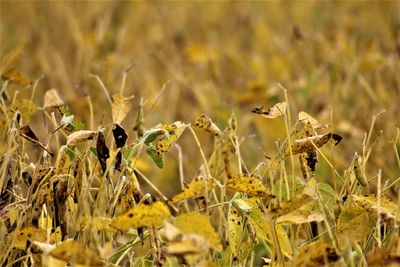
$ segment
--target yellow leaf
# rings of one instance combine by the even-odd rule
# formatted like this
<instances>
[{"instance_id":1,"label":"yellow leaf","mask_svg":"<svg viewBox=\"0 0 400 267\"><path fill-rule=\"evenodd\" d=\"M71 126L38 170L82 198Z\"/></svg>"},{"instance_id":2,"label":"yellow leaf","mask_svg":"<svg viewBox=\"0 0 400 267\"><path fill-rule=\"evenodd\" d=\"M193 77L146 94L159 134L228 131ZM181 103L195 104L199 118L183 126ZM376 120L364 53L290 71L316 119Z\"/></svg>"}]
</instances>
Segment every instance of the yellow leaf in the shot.
<instances>
[{"instance_id":1,"label":"yellow leaf","mask_svg":"<svg viewBox=\"0 0 400 267\"><path fill-rule=\"evenodd\" d=\"M252 112L260 115L267 118L271 119L278 118L278 117L285 116L286 112L287 104L286 102L282 102L275 104L275 105L267 110L264 109L264 106L262 106L256 107L251 110Z\"/></svg>"},{"instance_id":2,"label":"yellow leaf","mask_svg":"<svg viewBox=\"0 0 400 267\"><path fill-rule=\"evenodd\" d=\"M259 240L269 240L271 243L273 239L272 224L266 219L263 213L258 206L257 202L260 200L257 198L247 199L246 201L248 205L252 207L251 211L247 214L250 224L255 228L255 232ZM293 252L288 236L285 231L281 225L275 225L275 229L279 244L280 248L285 255L289 256L293 254Z\"/></svg>"},{"instance_id":3,"label":"yellow leaf","mask_svg":"<svg viewBox=\"0 0 400 267\"><path fill-rule=\"evenodd\" d=\"M20 111L23 120L28 121L30 117L36 113L37 109L36 105L31 101L27 99L16 99L12 104L10 108L11 111L16 111L16 110Z\"/></svg>"},{"instance_id":4,"label":"yellow leaf","mask_svg":"<svg viewBox=\"0 0 400 267\"><path fill-rule=\"evenodd\" d=\"M193 213L188 213L180 215L175 219L174 225L183 233L187 235L194 234L198 235L206 239L209 247L217 251L222 251L222 246L219 235L215 231L207 217L197 212Z\"/></svg>"},{"instance_id":5,"label":"yellow leaf","mask_svg":"<svg viewBox=\"0 0 400 267\"><path fill-rule=\"evenodd\" d=\"M339 216L336 226L336 234L339 248L343 250L347 248L347 246L355 243L364 239L368 234L371 230L373 226L373 222L370 217L368 212L362 208L354 207L347 207L342 210Z\"/></svg>"},{"instance_id":6,"label":"yellow leaf","mask_svg":"<svg viewBox=\"0 0 400 267\"><path fill-rule=\"evenodd\" d=\"M61 98L58 93L56 89L51 89L47 91L46 92L44 98L44 103L43 108L45 109L55 107L59 107L65 104L65 103Z\"/></svg>"},{"instance_id":7,"label":"yellow leaf","mask_svg":"<svg viewBox=\"0 0 400 267\"><path fill-rule=\"evenodd\" d=\"M209 191L213 189L216 185L216 180L211 177L206 178L206 182L203 177L198 177L194 179L193 179L184 190L180 193L176 195L171 199L171 203L175 203L183 200L193 198L204 195L205 191L205 185L207 185L207 190Z\"/></svg>"},{"instance_id":8,"label":"yellow leaf","mask_svg":"<svg viewBox=\"0 0 400 267\"><path fill-rule=\"evenodd\" d=\"M201 249L195 241L195 240L191 239L187 239L187 240L172 242L164 249L163 250L166 255L173 256L182 256L189 255L198 254L203 251Z\"/></svg>"},{"instance_id":9,"label":"yellow leaf","mask_svg":"<svg viewBox=\"0 0 400 267\"><path fill-rule=\"evenodd\" d=\"M312 201L314 199L308 194L303 194L305 193L297 195L288 201L287 201L283 203L277 207L271 209L266 215L272 219L275 219L286 214L290 213L295 210L296 210Z\"/></svg>"},{"instance_id":10,"label":"yellow leaf","mask_svg":"<svg viewBox=\"0 0 400 267\"><path fill-rule=\"evenodd\" d=\"M229 211L228 220L228 235L229 245L231 249L234 259L235 260L237 260L239 256L239 251L241 243L243 231L242 219L240 215L239 216L239 212L235 207L231 206Z\"/></svg>"},{"instance_id":11,"label":"yellow leaf","mask_svg":"<svg viewBox=\"0 0 400 267\"><path fill-rule=\"evenodd\" d=\"M301 224L311 222L320 222L324 220L324 216L322 212L309 209L310 206L307 206L307 208L301 208L284 215L281 216L277 218L276 222L282 224Z\"/></svg>"},{"instance_id":12,"label":"yellow leaf","mask_svg":"<svg viewBox=\"0 0 400 267\"><path fill-rule=\"evenodd\" d=\"M321 123L317 120L305 112L304 111L300 111L298 115L298 120L302 122L304 125L311 124L312 128L315 129L324 129L329 127L329 125L323 124Z\"/></svg>"},{"instance_id":13,"label":"yellow leaf","mask_svg":"<svg viewBox=\"0 0 400 267\"><path fill-rule=\"evenodd\" d=\"M394 224L395 221L400 222L400 207L394 202L385 196L381 196L380 201L380 205L379 209L380 211L380 215L383 221L390 224ZM353 199L358 206L362 207L368 211L369 211L372 216L376 219L378 212L378 200L376 195L370 195L364 196L356 195L352 195Z\"/></svg>"},{"instance_id":14,"label":"yellow leaf","mask_svg":"<svg viewBox=\"0 0 400 267\"><path fill-rule=\"evenodd\" d=\"M163 202L157 201L152 204L147 204L141 203L137 205L126 213L113 219L111 226L116 228L120 230L128 230L129 228L150 227L159 227L163 225L165 220L169 219L171 216L170 212L167 206Z\"/></svg>"},{"instance_id":15,"label":"yellow leaf","mask_svg":"<svg viewBox=\"0 0 400 267\"><path fill-rule=\"evenodd\" d=\"M22 42L15 48L5 55L2 59L0 65L0 73L2 74L11 69L17 64L23 54L23 50L25 49L26 41Z\"/></svg>"},{"instance_id":16,"label":"yellow leaf","mask_svg":"<svg viewBox=\"0 0 400 267\"><path fill-rule=\"evenodd\" d=\"M104 264L101 258L96 255L93 251L86 246L76 241L72 240L68 240L61 243L57 245L57 247L50 251L50 255L55 258L62 260L71 264L80 264L88 266L103 266Z\"/></svg>"},{"instance_id":17,"label":"yellow leaf","mask_svg":"<svg viewBox=\"0 0 400 267\"><path fill-rule=\"evenodd\" d=\"M28 227L23 229L16 233L13 242L13 247L19 249L24 250L29 242L31 243L34 241L44 242L46 239L46 233L44 230L35 228L33 227Z\"/></svg>"},{"instance_id":18,"label":"yellow leaf","mask_svg":"<svg viewBox=\"0 0 400 267\"><path fill-rule=\"evenodd\" d=\"M196 63L198 64L205 63L216 58L217 54L215 50L206 46L198 44L193 44L186 47L184 52L187 59L190 63Z\"/></svg>"},{"instance_id":19,"label":"yellow leaf","mask_svg":"<svg viewBox=\"0 0 400 267\"><path fill-rule=\"evenodd\" d=\"M126 98L120 94L114 94L112 97L113 101L112 106L112 118L114 123L118 123L120 124L125 118L131 109L131 104L129 103L129 99Z\"/></svg>"},{"instance_id":20,"label":"yellow leaf","mask_svg":"<svg viewBox=\"0 0 400 267\"><path fill-rule=\"evenodd\" d=\"M192 123L193 127L201 129L213 135L218 136L221 134L221 131L211 119L205 114L201 114L194 119L196 120Z\"/></svg>"},{"instance_id":21,"label":"yellow leaf","mask_svg":"<svg viewBox=\"0 0 400 267\"><path fill-rule=\"evenodd\" d=\"M13 70L9 70L1 75L2 79L5 80L10 80L12 83L17 84L23 86L31 85L32 83L32 81L18 71Z\"/></svg>"},{"instance_id":22,"label":"yellow leaf","mask_svg":"<svg viewBox=\"0 0 400 267\"><path fill-rule=\"evenodd\" d=\"M116 229L112 227L112 219L98 216L94 217L85 216L81 218L81 226L83 230L93 229L97 231L103 231L114 232L117 230Z\"/></svg>"},{"instance_id":23,"label":"yellow leaf","mask_svg":"<svg viewBox=\"0 0 400 267\"><path fill-rule=\"evenodd\" d=\"M62 234L61 229L58 225L54 231L55 232L50 235L50 240L55 243L58 243L62 241Z\"/></svg>"},{"instance_id":24,"label":"yellow leaf","mask_svg":"<svg viewBox=\"0 0 400 267\"><path fill-rule=\"evenodd\" d=\"M81 130L70 134L67 138L67 146L74 146L80 143L87 142L85 141L91 140L95 137L97 133L96 131L86 130Z\"/></svg>"},{"instance_id":25,"label":"yellow leaf","mask_svg":"<svg viewBox=\"0 0 400 267\"><path fill-rule=\"evenodd\" d=\"M336 252L334 246L326 241L322 240L317 241L302 247L301 248L297 256L292 259L290 266L305 266L312 267L327 266L340 260L340 256Z\"/></svg>"},{"instance_id":26,"label":"yellow leaf","mask_svg":"<svg viewBox=\"0 0 400 267\"><path fill-rule=\"evenodd\" d=\"M227 188L234 191L239 192L245 193L252 196L272 196L272 195L259 178L251 175L248 176L244 175L240 176L229 179L226 185Z\"/></svg>"},{"instance_id":27,"label":"yellow leaf","mask_svg":"<svg viewBox=\"0 0 400 267\"><path fill-rule=\"evenodd\" d=\"M161 128L165 130L168 134L163 137L159 140L157 141L156 146L156 150L159 155L163 155L168 152L171 147L175 144L186 128L186 124L185 124L180 121L177 121L172 124L170 124L162 125Z\"/></svg>"}]
</instances>

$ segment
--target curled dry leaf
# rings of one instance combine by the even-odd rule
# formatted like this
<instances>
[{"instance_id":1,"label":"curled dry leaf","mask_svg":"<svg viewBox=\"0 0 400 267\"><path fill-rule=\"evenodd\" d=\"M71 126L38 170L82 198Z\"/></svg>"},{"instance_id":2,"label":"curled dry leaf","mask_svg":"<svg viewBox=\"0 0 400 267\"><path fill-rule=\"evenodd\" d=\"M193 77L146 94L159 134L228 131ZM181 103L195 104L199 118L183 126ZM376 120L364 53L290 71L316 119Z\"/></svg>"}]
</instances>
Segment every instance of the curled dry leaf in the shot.
<instances>
[{"instance_id":1,"label":"curled dry leaf","mask_svg":"<svg viewBox=\"0 0 400 267\"><path fill-rule=\"evenodd\" d=\"M304 111L300 111L298 115L298 120L304 124L305 125L307 125L309 122L313 129L324 129L329 127L329 125L320 123L320 122L305 112Z\"/></svg>"},{"instance_id":2,"label":"curled dry leaf","mask_svg":"<svg viewBox=\"0 0 400 267\"><path fill-rule=\"evenodd\" d=\"M66 145L72 147L70 146L74 146L80 143L87 142L85 141L91 140L95 137L97 133L96 131L86 130L81 130L68 135Z\"/></svg>"},{"instance_id":3,"label":"curled dry leaf","mask_svg":"<svg viewBox=\"0 0 400 267\"><path fill-rule=\"evenodd\" d=\"M240 176L229 179L226 185L227 188L234 191L239 192L245 193L252 196L272 196L271 192L268 190L262 182L261 179L255 176L251 175L244 175Z\"/></svg>"},{"instance_id":4,"label":"curled dry leaf","mask_svg":"<svg viewBox=\"0 0 400 267\"><path fill-rule=\"evenodd\" d=\"M45 94L44 99L44 103L43 108L45 109L50 108L57 107L57 108L62 106L66 104L65 103L61 98L58 93L56 89L53 88L53 89L48 90Z\"/></svg>"},{"instance_id":5,"label":"curled dry leaf","mask_svg":"<svg viewBox=\"0 0 400 267\"><path fill-rule=\"evenodd\" d=\"M301 153L306 153L313 152L315 149L316 151L315 147L319 148L329 142L332 138L335 142L336 146L341 140L343 138L336 134L332 133L327 133L329 134L318 135L302 138L303 139L294 140L291 147L293 155L295 155ZM285 156L289 156L290 154L290 150L288 146L285 150Z\"/></svg>"},{"instance_id":6,"label":"curled dry leaf","mask_svg":"<svg viewBox=\"0 0 400 267\"><path fill-rule=\"evenodd\" d=\"M73 240L68 240L58 244L56 248L52 249L49 254L53 257L71 264L79 264L87 266L103 266L104 264L103 260L99 257L93 251L83 244Z\"/></svg>"},{"instance_id":7,"label":"curled dry leaf","mask_svg":"<svg viewBox=\"0 0 400 267\"><path fill-rule=\"evenodd\" d=\"M114 94L112 97L113 101L112 106L112 116L113 122L120 123L123 121L131 109L131 104L129 103L129 99L126 98L120 94Z\"/></svg>"},{"instance_id":8,"label":"curled dry leaf","mask_svg":"<svg viewBox=\"0 0 400 267\"><path fill-rule=\"evenodd\" d=\"M184 190L180 193L171 198L171 203L173 204L183 200L193 198L204 195L205 191L205 185L207 186L207 190L209 191L213 189L217 184L215 179L211 177L206 178L206 181L203 180L205 179L199 176L191 181Z\"/></svg>"},{"instance_id":9,"label":"curled dry leaf","mask_svg":"<svg viewBox=\"0 0 400 267\"><path fill-rule=\"evenodd\" d=\"M39 147L47 152L52 156L54 156L54 154L46 148L44 144L40 142L36 135L35 134L30 127L31 126L26 125L21 127L18 130L19 135L21 136L35 145Z\"/></svg>"},{"instance_id":10,"label":"curled dry leaf","mask_svg":"<svg viewBox=\"0 0 400 267\"><path fill-rule=\"evenodd\" d=\"M258 114L264 117L272 119L277 118L283 116L285 116L287 107L287 103L285 102L281 102L274 105L274 106L266 110L263 106L256 107L251 110L251 112Z\"/></svg>"},{"instance_id":11,"label":"curled dry leaf","mask_svg":"<svg viewBox=\"0 0 400 267\"><path fill-rule=\"evenodd\" d=\"M213 135L217 136L221 135L221 131L211 119L206 114L202 114L198 116L197 116L192 124L193 126L193 127L201 129Z\"/></svg>"},{"instance_id":12,"label":"curled dry leaf","mask_svg":"<svg viewBox=\"0 0 400 267\"><path fill-rule=\"evenodd\" d=\"M148 227L159 227L163 225L165 220L169 219L171 216L170 212L167 206L163 202L157 201L151 204L140 203L126 213L113 219L111 226L117 229L122 230L127 230L131 228Z\"/></svg>"},{"instance_id":13,"label":"curled dry leaf","mask_svg":"<svg viewBox=\"0 0 400 267\"><path fill-rule=\"evenodd\" d=\"M210 222L208 217L197 212L193 213L189 213L183 214L178 216L174 222L174 225L184 234L188 235L195 234L200 236L206 239L209 247L217 251L222 251L222 246L220 238L214 229Z\"/></svg>"}]
</instances>

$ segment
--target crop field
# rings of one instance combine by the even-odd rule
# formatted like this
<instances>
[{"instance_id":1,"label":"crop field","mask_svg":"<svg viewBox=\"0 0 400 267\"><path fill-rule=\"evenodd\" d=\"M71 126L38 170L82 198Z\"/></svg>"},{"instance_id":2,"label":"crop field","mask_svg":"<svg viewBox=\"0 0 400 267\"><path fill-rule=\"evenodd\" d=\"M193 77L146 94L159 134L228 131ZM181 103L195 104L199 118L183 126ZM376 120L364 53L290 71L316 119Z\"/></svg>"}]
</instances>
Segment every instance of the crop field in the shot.
<instances>
[{"instance_id":1,"label":"crop field","mask_svg":"<svg viewBox=\"0 0 400 267\"><path fill-rule=\"evenodd\" d=\"M0 266L205 266L400 266L400 1L105 1L18 1L0 0Z\"/></svg>"}]
</instances>

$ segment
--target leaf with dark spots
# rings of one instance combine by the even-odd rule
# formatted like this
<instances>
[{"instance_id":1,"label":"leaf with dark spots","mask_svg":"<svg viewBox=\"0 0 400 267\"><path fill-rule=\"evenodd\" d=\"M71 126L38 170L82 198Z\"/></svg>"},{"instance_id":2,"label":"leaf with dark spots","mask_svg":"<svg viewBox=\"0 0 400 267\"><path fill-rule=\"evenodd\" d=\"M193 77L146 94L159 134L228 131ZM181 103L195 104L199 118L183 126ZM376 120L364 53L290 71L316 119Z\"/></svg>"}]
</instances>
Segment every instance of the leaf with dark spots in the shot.
<instances>
[{"instance_id":1,"label":"leaf with dark spots","mask_svg":"<svg viewBox=\"0 0 400 267\"><path fill-rule=\"evenodd\" d=\"M109 150L105 142L105 138L103 133L101 132L98 133L98 134L96 147L98 159L102 169L103 173L106 171L107 167L107 165L106 160L110 157L109 152Z\"/></svg>"},{"instance_id":2,"label":"leaf with dark spots","mask_svg":"<svg viewBox=\"0 0 400 267\"><path fill-rule=\"evenodd\" d=\"M119 124L115 123L113 129L112 128L113 135L118 149L124 146L126 142L127 138L128 137L126 132Z\"/></svg>"}]
</instances>

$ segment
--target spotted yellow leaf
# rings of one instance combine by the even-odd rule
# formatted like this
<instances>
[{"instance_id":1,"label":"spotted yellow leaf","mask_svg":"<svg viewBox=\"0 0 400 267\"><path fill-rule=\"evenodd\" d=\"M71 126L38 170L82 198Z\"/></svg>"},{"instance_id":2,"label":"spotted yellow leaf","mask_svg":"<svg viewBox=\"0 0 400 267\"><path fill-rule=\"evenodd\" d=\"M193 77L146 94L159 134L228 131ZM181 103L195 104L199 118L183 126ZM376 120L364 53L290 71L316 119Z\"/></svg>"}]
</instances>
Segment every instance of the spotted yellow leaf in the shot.
<instances>
[{"instance_id":1,"label":"spotted yellow leaf","mask_svg":"<svg viewBox=\"0 0 400 267\"><path fill-rule=\"evenodd\" d=\"M252 196L271 196L270 192L265 186L259 178L251 175L244 175L240 176L229 179L226 185L227 188L234 191L239 192L245 193Z\"/></svg>"},{"instance_id":2,"label":"spotted yellow leaf","mask_svg":"<svg viewBox=\"0 0 400 267\"><path fill-rule=\"evenodd\" d=\"M156 146L156 151L159 155L163 155L167 153L174 144L175 144L186 128L186 124L185 124L180 121L177 121L172 124L166 124L161 126L161 128L168 134L165 134L162 138L157 141Z\"/></svg>"},{"instance_id":3,"label":"spotted yellow leaf","mask_svg":"<svg viewBox=\"0 0 400 267\"><path fill-rule=\"evenodd\" d=\"M140 203L131 209L126 213L113 219L111 226L120 230L127 230L131 228L148 227L159 227L163 225L165 220L171 217L170 211L166 205L159 201L157 201L151 204Z\"/></svg>"},{"instance_id":4,"label":"spotted yellow leaf","mask_svg":"<svg viewBox=\"0 0 400 267\"><path fill-rule=\"evenodd\" d=\"M291 260L290 266L308 266L312 267L325 266L344 266L344 263L336 265L332 265L335 263L338 263L341 258L337 253L334 247L331 243L321 239L301 247L297 255L293 258Z\"/></svg>"},{"instance_id":5,"label":"spotted yellow leaf","mask_svg":"<svg viewBox=\"0 0 400 267\"><path fill-rule=\"evenodd\" d=\"M275 219L279 217L292 212L307 204L313 200L313 198L311 195L303 193L298 195L276 207L272 208L271 209L267 214L267 218L268 217L272 219Z\"/></svg>"},{"instance_id":6,"label":"spotted yellow leaf","mask_svg":"<svg viewBox=\"0 0 400 267\"><path fill-rule=\"evenodd\" d=\"M376 218L379 210L380 215L382 220L390 224L394 224L395 221L400 222L400 207L394 202L385 196L380 196L380 205L378 208L378 199L376 195L368 195L364 196L358 195L352 195L353 199L358 206L362 207L368 211L369 211L372 217Z\"/></svg>"},{"instance_id":7,"label":"spotted yellow leaf","mask_svg":"<svg viewBox=\"0 0 400 267\"><path fill-rule=\"evenodd\" d=\"M198 116L197 116L192 124L193 126L193 127L201 129L213 135L218 136L221 134L221 131L211 119L206 114L202 114Z\"/></svg>"},{"instance_id":8,"label":"spotted yellow leaf","mask_svg":"<svg viewBox=\"0 0 400 267\"><path fill-rule=\"evenodd\" d=\"M81 226L83 230L92 229L94 229L98 231L104 231L113 232L117 230L111 226L112 222L112 219L104 217L97 216L95 217L83 216L81 219Z\"/></svg>"},{"instance_id":9,"label":"spotted yellow leaf","mask_svg":"<svg viewBox=\"0 0 400 267\"><path fill-rule=\"evenodd\" d=\"M46 241L46 231L32 227L28 227L21 230L16 233L13 242L13 247L19 249L26 249L28 244L32 243L33 241L37 241L42 242Z\"/></svg>"},{"instance_id":10,"label":"spotted yellow leaf","mask_svg":"<svg viewBox=\"0 0 400 267\"><path fill-rule=\"evenodd\" d=\"M236 260L237 260L239 256L239 252L243 233L243 230L242 219L240 215L238 210L233 206L231 206L229 211L228 220L228 236L229 244L235 261Z\"/></svg>"},{"instance_id":11,"label":"spotted yellow leaf","mask_svg":"<svg viewBox=\"0 0 400 267\"><path fill-rule=\"evenodd\" d=\"M222 251L222 246L220 238L214 229L210 222L208 217L197 212L193 213L189 213L183 214L178 216L174 222L174 225L184 234L188 235L195 234L200 236L206 239L209 247L217 251Z\"/></svg>"},{"instance_id":12,"label":"spotted yellow leaf","mask_svg":"<svg viewBox=\"0 0 400 267\"><path fill-rule=\"evenodd\" d=\"M203 177L198 177L194 179L193 179L182 192L176 195L171 199L171 203L176 203L180 201L204 195L205 191L205 185L207 186L207 190L210 191L211 190L217 185L216 180L211 177L206 178L206 182Z\"/></svg>"}]
</instances>

